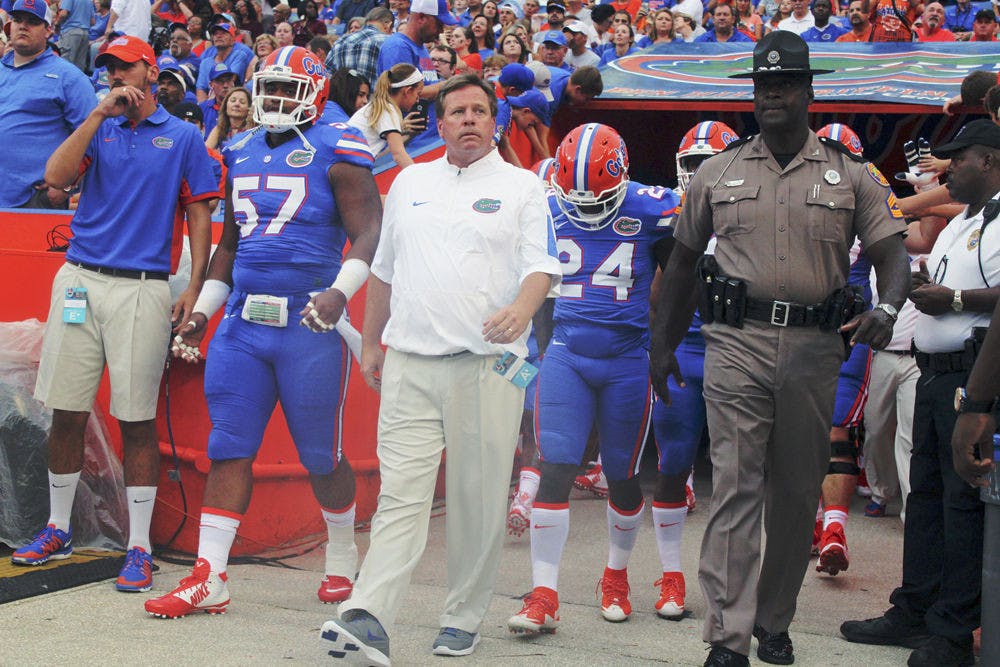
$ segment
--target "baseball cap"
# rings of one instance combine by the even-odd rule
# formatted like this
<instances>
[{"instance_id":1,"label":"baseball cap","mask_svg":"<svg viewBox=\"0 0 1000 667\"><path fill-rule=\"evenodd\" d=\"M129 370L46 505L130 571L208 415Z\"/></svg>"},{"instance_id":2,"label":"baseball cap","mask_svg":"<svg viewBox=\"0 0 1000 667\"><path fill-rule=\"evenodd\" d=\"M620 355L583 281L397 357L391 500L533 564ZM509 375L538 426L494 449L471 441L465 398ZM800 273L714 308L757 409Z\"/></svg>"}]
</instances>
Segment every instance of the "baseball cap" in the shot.
<instances>
[{"instance_id":1,"label":"baseball cap","mask_svg":"<svg viewBox=\"0 0 1000 667\"><path fill-rule=\"evenodd\" d=\"M544 125L548 127L551 121L549 106L548 102L542 93L534 89L530 89L519 96L506 98L512 108L528 108L535 114Z\"/></svg>"},{"instance_id":2,"label":"baseball cap","mask_svg":"<svg viewBox=\"0 0 1000 667\"><path fill-rule=\"evenodd\" d=\"M581 22L577 21L572 21L563 26L562 31L565 32L572 32L578 34L586 34L587 32L586 28Z\"/></svg>"},{"instance_id":3,"label":"baseball cap","mask_svg":"<svg viewBox=\"0 0 1000 667\"><path fill-rule=\"evenodd\" d=\"M167 77L171 77L179 83L182 89L186 92L187 86L184 75L182 74L179 63L173 58L165 55L160 57L158 61L158 65L160 72L158 76L158 80Z\"/></svg>"},{"instance_id":4,"label":"baseball cap","mask_svg":"<svg viewBox=\"0 0 1000 667\"><path fill-rule=\"evenodd\" d=\"M192 121L203 122L203 113L201 109L197 104L190 102L182 101L174 106L171 112L173 115L186 121Z\"/></svg>"},{"instance_id":5,"label":"baseball cap","mask_svg":"<svg viewBox=\"0 0 1000 667\"><path fill-rule=\"evenodd\" d=\"M235 71L224 62L214 64L210 72L210 81L213 81L225 75L230 74L235 77L237 84L241 83L242 79L239 73Z\"/></svg>"},{"instance_id":6,"label":"baseball cap","mask_svg":"<svg viewBox=\"0 0 1000 667\"><path fill-rule=\"evenodd\" d=\"M951 141L932 150L934 157L947 159L952 157L963 150L974 145L979 145L991 148L1000 149L1000 127L987 119L980 119L969 122L962 127Z\"/></svg>"},{"instance_id":7,"label":"baseball cap","mask_svg":"<svg viewBox=\"0 0 1000 667\"><path fill-rule=\"evenodd\" d=\"M134 63L141 60L151 66L157 66L156 57L152 48L148 43L137 37L124 35L114 39L107 45L107 49L95 58L95 66L100 67L105 66L108 60L113 57L127 63Z\"/></svg>"},{"instance_id":8,"label":"baseball cap","mask_svg":"<svg viewBox=\"0 0 1000 667\"><path fill-rule=\"evenodd\" d=\"M499 83L503 86L512 86L524 91L531 89L534 85L534 74L527 66L517 63L512 63L503 67L499 76Z\"/></svg>"},{"instance_id":9,"label":"baseball cap","mask_svg":"<svg viewBox=\"0 0 1000 667\"><path fill-rule=\"evenodd\" d=\"M996 22L996 16L992 9L979 9L974 16L974 21L987 21Z\"/></svg>"},{"instance_id":10,"label":"baseball cap","mask_svg":"<svg viewBox=\"0 0 1000 667\"><path fill-rule=\"evenodd\" d=\"M449 11L447 0L412 0L410 7L410 12L434 16L442 23L446 25L458 25L459 23Z\"/></svg>"},{"instance_id":11,"label":"baseball cap","mask_svg":"<svg viewBox=\"0 0 1000 667\"><path fill-rule=\"evenodd\" d=\"M527 65L528 69L532 71L534 78L534 88L543 94L546 99L551 102L554 98L550 88L551 77L552 75L551 71L543 62L532 60Z\"/></svg>"},{"instance_id":12,"label":"baseball cap","mask_svg":"<svg viewBox=\"0 0 1000 667\"><path fill-rule=\"evenodd\" d=\"M16 0L9 13L22 12L28 13L43 21L48 25L52 25L52 15L49 7L45 0Z\"/></svg>"},{"instance_id":13,"label":"baseball cap","mask_svg":"<svg viewBox=\"0 0 1000 667\"><path fill-rule=\"evenodd\" d=\"M554 9L558 10L564 13L566 12L566 8L564 4L560 2L549 2L546 6L546 11L551 11Z\"/></svg>"},{"instance_id":14,"label":"baseball cap","mask_svg":"<svg viewBox=\"0 0 1000 667\"><path fill-rule=\"evenodd\" d=\"M544 34L542 42L544 43L551 42L561 46L567 46L567 41L565 37L562 33L562 31L550 30Z\"/></svg>"},{"instance_id":15,"label":"baseball cap","mask_svg":"<svg viewBox=\"0 0 1000 667\"><path fill-rule=\"evenodd\" d=\"M512 0L503 0L498 6L498 10L506 8L511 10L515 15L517 19L523 18L523 11L520 5Z\"/></svg>"},{"instance_id":16,"label":"baseball cap","mask_svg":"<svg viewBox=\"0 0 1000 667\"><path fill-rule=\"evenodd\" d=\"M209 33L212 34L217 31L221 31L226 32L230 34L235 37L238 32L237 28L232 23L226 22L220 22L212 25L209 30Z\"/></svg>"}]
</instances>

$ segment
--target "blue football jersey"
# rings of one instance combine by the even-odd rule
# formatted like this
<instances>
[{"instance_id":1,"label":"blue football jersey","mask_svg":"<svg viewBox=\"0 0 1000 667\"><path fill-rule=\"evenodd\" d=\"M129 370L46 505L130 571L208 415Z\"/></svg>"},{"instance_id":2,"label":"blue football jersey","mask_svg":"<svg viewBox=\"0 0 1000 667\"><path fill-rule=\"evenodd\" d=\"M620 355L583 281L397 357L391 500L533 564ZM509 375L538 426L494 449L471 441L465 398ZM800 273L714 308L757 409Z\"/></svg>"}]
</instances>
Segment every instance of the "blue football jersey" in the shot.
<instances>
[{"instance_id":1,"label":"blue football jersey","mask_svg":"<svg viewBox=\"0 0 1000 667\"><path fill-rule=\"evenodd\" d=\"M343 249L347 239L328 177L329 168L339 161L371 169L373 158L366 141L360 131L343 123L316 124L303 133L315 151L307 150L297 137L274 148L268 147L264 130L256 131L242 147L241 136L234 137L224 152L231 189L231 202L240 233L233 271L234 288L251 293L298 294L324 289L333 282L341 266Z\"/></svg>"},{"instance_id":2,"label":"blue football jersey","mask_svg":"<svg viewBox=\"0 0 1000 667\"><path fill-rule=\"evenodd\" d=\"M633 181L629 183L625 199L609 224L597 231L586 231L573 224L560 209L553 192L548 196L557 237L557 247L564 272L560 295L555 304L553 340L579 354L594 357L614 356L639 346L648 347L649 290L657 265L653 249L655 243L672 233L672 224L678 205L678 196L669 188L645 185Z\"/></svg>"}]
</instances>

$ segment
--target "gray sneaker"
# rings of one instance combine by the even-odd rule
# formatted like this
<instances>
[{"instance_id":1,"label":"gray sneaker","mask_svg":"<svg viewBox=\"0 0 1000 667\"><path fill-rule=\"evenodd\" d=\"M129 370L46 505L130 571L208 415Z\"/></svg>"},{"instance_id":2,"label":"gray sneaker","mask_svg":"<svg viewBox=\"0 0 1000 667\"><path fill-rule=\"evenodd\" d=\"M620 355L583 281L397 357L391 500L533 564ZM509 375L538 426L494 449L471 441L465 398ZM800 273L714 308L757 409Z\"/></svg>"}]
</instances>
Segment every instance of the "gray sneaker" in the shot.
<instances>
[{"instance_id":1,"label":"gray sneaker","mask_svg":"<svg viewBox=\"0 0 1000 667\"><path fill-rule=\"evenodd\" d=\"M352 664L373 665L377 667L390 667L389 650L389 640L383 627L373 615L362 609L353 609L344 612L339 619L332 619L322 626L321 637L335 646L327 652L331 657L344 660Z\"/></svg>"},{"instance_id":2,"label":"gray sneaker","mask_svg":"<svg viewBox=\"0 0 1000 667\"><path fill-rule=\"evenodd\" d=\"M474 650L479 640L478 634L470 633L460 629L454 628L442 628L433 645L432 653L436 655L449 656L461 656L470 655Z\"/></svg>"}]
</instances>

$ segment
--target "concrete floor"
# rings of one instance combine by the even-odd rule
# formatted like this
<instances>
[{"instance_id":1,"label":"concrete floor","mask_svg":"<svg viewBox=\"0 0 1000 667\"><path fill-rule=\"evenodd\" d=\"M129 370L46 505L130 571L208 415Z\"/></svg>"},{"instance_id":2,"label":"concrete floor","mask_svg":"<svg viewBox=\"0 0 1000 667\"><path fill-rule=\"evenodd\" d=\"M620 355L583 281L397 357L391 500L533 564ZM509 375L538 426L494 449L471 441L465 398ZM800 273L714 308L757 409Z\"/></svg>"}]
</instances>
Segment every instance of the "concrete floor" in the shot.
<instances>
[{"instance_id":1,"label":"concrete floor","mask_svg":"<svg viewBox=\"0 0 1000 667\"><path fill-rule=\"evenodd\" d=\"M171 590L190 568L161 562L151 594L117 593L109 581L0 605L0 665L84 664L267 665L290 660L309 664L329 661L319 634L320 626L334 614L334 608L320 604L314 595L322 575L322 549L286 562L297 570L257 565L232 565L229 570L232 605L224 616L198 615L172 621L150 618L141 607L145 598ZM473 657L451 659L477 665L702 665L707 653L700 633L706 607L697 583L698 552L707 517L711 473L700 463L696 486L700 505L688 519L682 551L690 616L676 623L658 618L653 610L660 567L649 518L641 530L629 570L634 612L628 623L610 624L601 619L594 591L606 559L605 502L574 491L571 530L560 573L561 624L556 634L532 640L508 635L505 620L521 608L519 598L531 590L529 538L508 538L493 602L481 630L482 639ZM886 609L889 593L900 581L902 526L896 516L877 519L863 517L864 499L854 498L848 530L851 568L835 577L808 572L800 595L797 616L790 629L798 666L904 666L909 650L850 644L838 636L841 621L876 616ZM413 577L397 627L391 632L391 654L396 665L441 664L444 660L429 653L438 628L438 614L446 594L444 517L432 518L428 547ZM368 533L357 535L361 554L367 549ZM755 658L755 643L751 653L752 664L763 664Z\"/></svg>"}]
</instances>

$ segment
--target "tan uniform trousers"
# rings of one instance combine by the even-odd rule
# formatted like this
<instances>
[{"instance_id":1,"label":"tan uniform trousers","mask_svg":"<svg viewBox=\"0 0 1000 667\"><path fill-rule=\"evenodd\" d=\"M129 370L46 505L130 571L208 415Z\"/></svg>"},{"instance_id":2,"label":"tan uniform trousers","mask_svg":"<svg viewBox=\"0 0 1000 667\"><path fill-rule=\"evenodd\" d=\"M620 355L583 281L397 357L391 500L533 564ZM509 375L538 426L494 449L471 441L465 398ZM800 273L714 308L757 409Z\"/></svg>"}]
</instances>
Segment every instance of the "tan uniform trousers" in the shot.
<instances>
[{"instance_id":1,"label":"tan uniform trousers","mask_svg":"<svg viewBox=\"0 0 1000 667\"><path fill-rule=\"evenodd\" d=\"M794 614L797 597L809 560L816 505L830 456L829 438L838 372L845 357L841 336L812 327L782 328L748 320L742 330L717 323L702 328L706 343L704 391L713 465L713 490L709 520L702 544L699 578L707 606L703 640L748 655L754 623L773 633L787 630ZM761 560L761 510L768 542Z\"/></svg>"},{"instance_id":2,"label":"tan uniform trousers","mask_svg":"<svg viewBox=\"0 0 1000 667\"><path fill-rule=\"evenodd\" d=\"M864 449L865 455L865 470L874 500L883 504L898 494L904 504L899 518L905 521L905 507L910 488L909 480L910 460L913 448L913 422L917 382L921 374L914 358L909 355L898 355L888 351L876 351L873 357L869 393L865 409L864 421L866 430Z\"/></svg>"},{"instance_id":3,"label":"tan uniform trousers","mask_svg":"<svg viewBox=\"0 0 1000 667\"><path fill-rule=\"evenodd\" d=\"M503 546L511 469L523 408L524 392L491 370L498 357L463 354L450 357L430 357L388 350L383 369L377 452L380 463L381 488L372 525L370 545L350 599L340 606L340 612L350 609L366 609L388 629L394 623L403 595L426 544L431 506L442 449L446 454L447 505L446 510L448 593L438 625L477 633L490 601Z\"/></svg>"}]
</instances>

